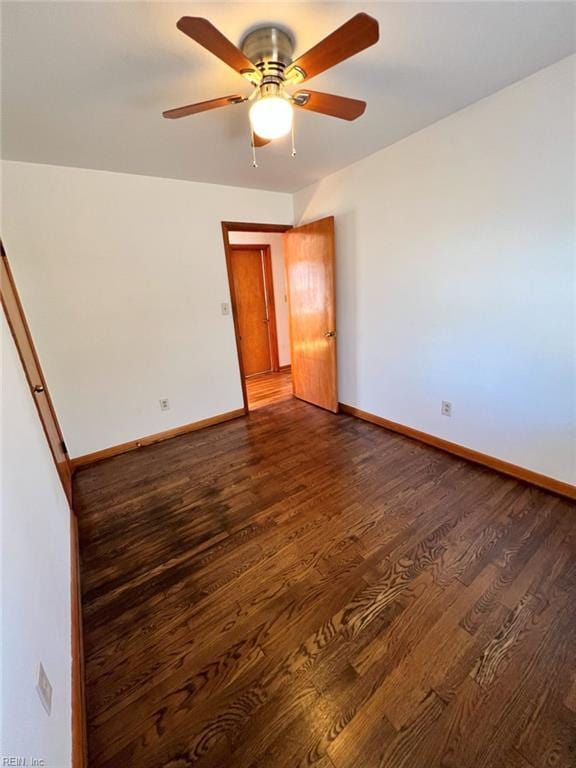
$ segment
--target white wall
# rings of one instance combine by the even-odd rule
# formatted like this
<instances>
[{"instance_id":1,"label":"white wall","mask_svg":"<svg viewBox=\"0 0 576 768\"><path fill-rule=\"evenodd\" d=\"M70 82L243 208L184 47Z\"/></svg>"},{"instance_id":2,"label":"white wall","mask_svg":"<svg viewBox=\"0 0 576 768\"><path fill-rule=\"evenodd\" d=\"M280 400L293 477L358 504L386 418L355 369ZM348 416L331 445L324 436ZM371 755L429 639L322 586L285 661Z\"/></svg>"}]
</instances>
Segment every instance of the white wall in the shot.
<instances>
[{"instance_id":1,"label":"white wall","mask_svg":"<svg viewBox=\"0 0 576 768\"><path fill-rule=\"evenodd\" d=\"M575 341L574 57L570 57L473 105L295 194L295 216L298 223L332 214L336 215L340 401L567 482L576 482L575 437ZM453 418L440 416L442 399L453 402Z\"/></svg>"},{"instance_id":2,"label":"white wall","mask_svg":"<svg viewBox=\"0 0 576 768\"><path fill-rule=\"evenodd\" d=\"M3 312L0 310L0 328L2 351L1 427L2 447L1 530L2 555L1 572L1 652L2 664L1 683L0 758L11 756L43 759L47 768L65 768L71 764L71 703L70 550L69 509L12 339ZM48 717L35 690L40 661L53 685L52 713Z\"/></svg>"},{"instance_id":3,"label":"white wall","mask_svg":"<svg viewBox=\"0 0 576 768\"><path fill-rule=\"evenodd\" d=\"M239 408L243 405L231 315L222 317L220 303L230 301L220 220L292 223L292 197L286 194L88 170L13 162L3 163L4 241L69 450L73 457ZM158 398L170 398L171 410L161 413Z\"/></svg>"},{"instance_id":4,"label":"white wall","mask_svg":"<svg viewBox=\"0 0 576 768\"><path fill-rule=\"evenodd\" d=\"M237 232L229 232L229 242L235 244L270 245L271 256L278 342L279 362L280 366L290 365L290 349L289 320L287 294L285 275L284 250L283 235L279 233Z\"/></svg>"}]
</instances>

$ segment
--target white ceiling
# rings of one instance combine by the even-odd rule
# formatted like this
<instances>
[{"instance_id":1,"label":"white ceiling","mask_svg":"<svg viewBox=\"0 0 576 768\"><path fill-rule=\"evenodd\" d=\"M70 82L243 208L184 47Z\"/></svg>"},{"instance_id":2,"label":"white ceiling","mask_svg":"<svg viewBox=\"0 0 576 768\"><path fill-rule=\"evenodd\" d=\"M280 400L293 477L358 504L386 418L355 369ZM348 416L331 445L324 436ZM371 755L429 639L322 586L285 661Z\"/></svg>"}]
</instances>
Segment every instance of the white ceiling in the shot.
<instances>
[{"instance_id":1,"label":"white ceiling","mask_svg":"<svg viewBox=\"0 0 576 768\"><path fill-rule=\"evenodd\" d=\"M287 191L294 191L564 57L575 51L575 7L572 3L528 2L267 3L75 2L3 2L2 48L3 52L3 157L10 159ZM251 167L246 105L238 105L174 121L161 118L164 109L229 94L250 92L251 87L230 69L175 28L181 15L205 16L237 45L245 31L259 22L276 22L294 31L297 53L304 51L361 9L380 20L380 43L310 81L310 88L363 99L369 103L365 115L353 124L301 110L296 116L297 157L291 159L287 140L259 151L259 168Z\"/></svg>"}]
</instances>

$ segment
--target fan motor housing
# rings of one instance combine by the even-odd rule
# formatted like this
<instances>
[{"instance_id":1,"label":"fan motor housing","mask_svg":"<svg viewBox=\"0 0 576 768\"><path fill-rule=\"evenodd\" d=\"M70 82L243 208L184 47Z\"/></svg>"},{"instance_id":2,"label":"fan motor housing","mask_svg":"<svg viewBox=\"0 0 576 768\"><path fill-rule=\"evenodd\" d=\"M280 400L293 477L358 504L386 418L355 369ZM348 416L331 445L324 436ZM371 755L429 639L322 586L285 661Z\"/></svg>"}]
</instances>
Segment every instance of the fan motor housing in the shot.
<instances>
[{"instance_id":1,"label":"fan motor housing","mask_svg":"<svg viewBox=\"0 0 576 768\"><path fill-rule=\"evenodd\" d=\"M241 50L258 68L265 77L278 77L282 78L284 70L292 62L294 49L294 42L290 34L286 31L274 26L264 26L255 29L247 34L241 42Z\"/></svg>"}]
</instances>

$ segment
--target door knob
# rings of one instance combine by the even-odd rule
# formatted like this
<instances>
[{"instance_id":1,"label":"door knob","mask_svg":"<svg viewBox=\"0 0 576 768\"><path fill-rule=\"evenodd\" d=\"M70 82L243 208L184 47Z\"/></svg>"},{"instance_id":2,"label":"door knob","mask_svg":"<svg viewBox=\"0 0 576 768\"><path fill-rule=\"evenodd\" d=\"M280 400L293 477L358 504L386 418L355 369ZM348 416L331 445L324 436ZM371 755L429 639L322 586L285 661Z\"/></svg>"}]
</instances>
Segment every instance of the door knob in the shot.
<instances>
[{"instance_id":1,"label":"door knob","mask_svg":"<svg viewBox=\"0 0 576 768\"><path fill-rule=\"evenodd\" d=\"M42 393L44 392L44 388L42 385L38 384L34 386L33 391L34 393L39 394L37 393Z\"/></svg>"},{"instance_id":2,"label":"door knob","mask_svg":"<svg viewBox=\"0 0 576 768\"><path fill-rule=\"evenodd\" d=\"M332 330L328 331L326 331L324 335L326 337L335 337L336 335L336 331Z\"/></svg>"}]
</instances>

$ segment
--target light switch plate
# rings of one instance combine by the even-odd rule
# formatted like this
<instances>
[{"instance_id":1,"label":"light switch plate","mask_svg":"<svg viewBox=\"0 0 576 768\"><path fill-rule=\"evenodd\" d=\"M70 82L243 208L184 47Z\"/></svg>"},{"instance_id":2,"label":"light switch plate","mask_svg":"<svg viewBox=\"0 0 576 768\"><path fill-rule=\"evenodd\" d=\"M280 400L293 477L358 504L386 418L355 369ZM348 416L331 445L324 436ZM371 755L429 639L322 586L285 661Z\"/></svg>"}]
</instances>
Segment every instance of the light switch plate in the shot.
<instances>
[{"instance_id":1,"label":"light switch plate","mask_svg":"<svg viewBox=\"0 0 576 768\"><path fill-rule=\"evenodd\" d=\"M51 715L52 696L53 690L42 663L40 663L39 668L37 685L36 686L36 690L43 706L48 715Z\"/></svg>"}]
</instances>

